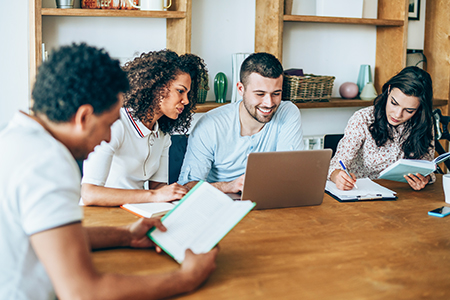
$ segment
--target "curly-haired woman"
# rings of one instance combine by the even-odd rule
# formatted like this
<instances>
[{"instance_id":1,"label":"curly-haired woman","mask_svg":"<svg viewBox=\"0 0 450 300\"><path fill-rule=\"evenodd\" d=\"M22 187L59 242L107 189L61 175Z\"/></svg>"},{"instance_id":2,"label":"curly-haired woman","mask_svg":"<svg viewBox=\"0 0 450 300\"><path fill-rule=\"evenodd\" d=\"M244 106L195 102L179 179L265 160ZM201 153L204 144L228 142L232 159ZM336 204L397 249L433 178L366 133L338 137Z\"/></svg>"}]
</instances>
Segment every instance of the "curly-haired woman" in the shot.
<instances>
[{"instance_id":1,"label":"curly-haired woman","mask_svg":"<svg viewBox=\"0 0 450 300\"><path fill-rule=\"evenodd\" d=\"M145 53L126 64L123 68L126 72L130 83L130 90L123 95L124 103L119 120L114 123L111 129L111 140L102 142L88 158L84 163L84 175L82 181L82 198L85 205L117 206L128 203L157 202L166 202L179 199L186 194L187 189L176 183L167 186L168 176L168 152L171 142L170 133L186 133L190 125L192 116L201 82L207 81L207 72L206 67L202 59L192 54L177 55L174 51L162 50L153 52ZM148 181L148 190L144 187Z\"/></svg>"},{"instance_id":2,"label":"curly-haired woman","mask_svg":"<svg viewBox=\"0 0 450 300\"><path fill-rule=\"evenodd\" d=\"M367 178L376 179L382 171L401 158L414 159L433 160L435 151L433 136L432 109L432 100L433 94L431 77L428 73L417 67L406 67L383 85L382 92L374 101L373 106L359 110L351 117L345 130L345 135L339 143L336 154L331 161L329 171L329 179L336 183L337 187L342 190L352 189L357 178ZM420 174L410 174L404 177L414 190L420 190L435 179L434 173L425 177ZM351 179L342 169L339 163L340 159L346 167L354 173Z\"/></svg>"}]
</instances>

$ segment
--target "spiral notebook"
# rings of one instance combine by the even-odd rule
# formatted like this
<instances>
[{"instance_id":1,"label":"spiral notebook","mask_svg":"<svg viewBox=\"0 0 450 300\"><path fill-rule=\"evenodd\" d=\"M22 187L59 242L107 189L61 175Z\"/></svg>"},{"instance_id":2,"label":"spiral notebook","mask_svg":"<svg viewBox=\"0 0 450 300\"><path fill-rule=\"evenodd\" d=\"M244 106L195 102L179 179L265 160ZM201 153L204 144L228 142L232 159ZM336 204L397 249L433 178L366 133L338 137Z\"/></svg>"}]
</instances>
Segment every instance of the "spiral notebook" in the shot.
<instances>
[{"instance_id":1,"label":"spiral notebook","mask_svg":"<svg viewBox=\"0 0 450 300\"><path fill-rule=\"evenodd\" d=\"M374 182L368 178L357 179L356 184L358 188L353 188L352 190L344 191L337 188L335 184L331 181L327 181L326 184L325 191L330 195L337 200L341 202L351 202L373 200L396 200L396 192L386 188Z\"/></svg>"}]
</instances>

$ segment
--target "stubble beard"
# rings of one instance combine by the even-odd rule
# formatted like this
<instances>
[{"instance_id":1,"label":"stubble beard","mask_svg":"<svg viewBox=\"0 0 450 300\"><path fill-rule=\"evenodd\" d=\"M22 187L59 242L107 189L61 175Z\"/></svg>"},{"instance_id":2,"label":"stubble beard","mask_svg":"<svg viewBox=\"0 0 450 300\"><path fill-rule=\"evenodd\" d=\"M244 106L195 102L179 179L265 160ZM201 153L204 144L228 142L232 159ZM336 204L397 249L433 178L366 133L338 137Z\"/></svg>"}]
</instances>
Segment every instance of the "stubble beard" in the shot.
<instances>
[{"instance_id":1,"label":"stubble beard","mask_svg":"<svg viewBox=\"0 0 450 300\"><path fill-rule=\"evenodd\" d=\"M256 106L250 107L245 100L246 99L243 99L243 103L245 108L251 117L252 117L258 122L264 124L270 122L274 115L278 107L276 107L272 108L272 112L270 115L264 116L259 115L257 111L258 111L258 108Z\"/></svg>"}]
</instances>

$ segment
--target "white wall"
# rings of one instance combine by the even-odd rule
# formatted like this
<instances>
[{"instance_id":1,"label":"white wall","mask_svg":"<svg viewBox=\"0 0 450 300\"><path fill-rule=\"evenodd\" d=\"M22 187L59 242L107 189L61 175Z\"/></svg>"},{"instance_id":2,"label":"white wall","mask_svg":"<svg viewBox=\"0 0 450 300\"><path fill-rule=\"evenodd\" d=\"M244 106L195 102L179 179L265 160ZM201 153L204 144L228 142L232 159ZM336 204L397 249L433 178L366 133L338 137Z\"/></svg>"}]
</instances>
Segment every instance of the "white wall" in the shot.
<instances>
[{"instance_id":1,"label":"white wall","mask_svg":"<svg viewBox=\"0 0 450 300\"><path fill-rule=\"evenodd\" d=\"M408 21L408 30L407 49L419 49L424 50L424 42L425 22L426 0L422 0L420 3L419 20L412 20Z\"/></svg>"},{"instance_id":2,"label":"white wall","mask_svg":"<svg viewBox=\"0 0 450 300\"><path fill-rule=\"evenodd\" d=\"M297 67L302 68L308 73L323 75L332 75L336 77L333 96L338 96L338 86L345 81L356 81L360 64L370 64L373 68L375 61L375 46L376 40L375 27L363 25L292 23L287 22L284 29L284 44L283 63L285 68ZM204 58L210 72L210 88L215 74L222 71L229 77L228 98L231 98L231 53L254 52L255 13L255 0L226 0L194 0L193 4L192 25L192 52ZM142 52L165 48L166 23L165 19L66 17L44 17L43 23L44 33L43 38L48 50L59 45L83 41L106 49L111 55L124 61ZM0 89L2 93L0 97L0 125L10 120L12 113L18 109L26 110L28 105L28 1L10 1L6 1L0 11L0 32L3 40L0 49ZM317 135L342 132L350 115L359 108L302 109L303 123L305 135ZM214 100L214 94L212 90L208 94L208 100ZM46 5L53 5L54 1L46 0ZM421 7L421 15L425 11Z\"/></svg>"},{"instance_id":3,"label":"white wall","mask_svg":"<svg viewBox=\"0 0 450 300\"><path fill-rule=\"evenodd\" d=\"M28 1L2 1L2 6L0 10L0 35L1 39L0 46L0 126L1 129L12 117L17 110L22 110L27 111L28 107L29 90L28 73Z\"/></svg>"}]
</instances>

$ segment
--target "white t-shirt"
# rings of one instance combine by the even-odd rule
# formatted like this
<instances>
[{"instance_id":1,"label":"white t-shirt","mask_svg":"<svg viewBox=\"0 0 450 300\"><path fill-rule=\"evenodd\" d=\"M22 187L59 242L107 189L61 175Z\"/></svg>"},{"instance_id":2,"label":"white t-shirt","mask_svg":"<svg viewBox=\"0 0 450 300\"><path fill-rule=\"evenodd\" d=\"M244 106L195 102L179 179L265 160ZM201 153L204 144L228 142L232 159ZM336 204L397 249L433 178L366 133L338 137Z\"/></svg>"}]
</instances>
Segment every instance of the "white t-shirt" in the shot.
<instances>
[{"instance_id":1,"label":"white t-shirt","mask_svg":"<svg viewBox=\"0 0 450 300\"><path fill-rule=\"evenodd\" d=\"M133 118L125 108L122 108L120 119L115 122L111 128L111 139L109 143L103 142L98 146L95 149L84 162L82 183L87 183L107 187L127 189L144 189L144 185L146 181L152 181L166 183L168 182L168 151L171 143L170 136L162 133L156 122L154 130L150 130L139 121Z\"/></svg>"},{"instance_id":2,"label":"white t-shirt","mask_svg":"<svg viewBox=\"0 0 450 300\"><path fill-rule=\"evenodd\" d=\"M49 278L43 266L38 259L28 237L36 233L82 220L83 213L77 202L80 196L80 171L73 157L67 148L61 143L53 138L41 125L23 113L16 113L13 119L5 129L0 134L0 299L55 299L55 293Z\"/></svg>"}]
</instances>

